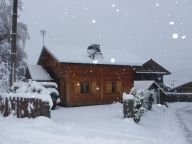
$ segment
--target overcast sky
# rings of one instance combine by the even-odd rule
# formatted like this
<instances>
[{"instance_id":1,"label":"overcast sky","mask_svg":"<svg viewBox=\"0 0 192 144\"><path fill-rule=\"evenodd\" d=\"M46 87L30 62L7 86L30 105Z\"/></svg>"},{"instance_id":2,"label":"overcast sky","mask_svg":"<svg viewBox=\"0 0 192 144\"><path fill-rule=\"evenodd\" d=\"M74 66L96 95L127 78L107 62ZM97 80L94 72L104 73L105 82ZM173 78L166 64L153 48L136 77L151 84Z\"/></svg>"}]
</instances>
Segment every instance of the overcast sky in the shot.
<instances>
[{"instance_id":1,"label":"overcast sky","mask_svg":"<svg viewBox=\"0 0 192 144\"><path fill-rule=\"evenodd\" d=\"M47 32L45 39L45 44L47 47L52 46L80 46L86 49L89 44L98 43L101 45L101 49L122 49L134 54L146 60L152 58L167 69L172 72L172 76L166 77L166 82L170 85L175 79L175 84L179 84L188 81L192 81L192 65L191 61L192 47L192 20L191 16L192 10L192 0L23 0L23 10L20 14L19 20L27 24L29 30L30 38L27 42L26 49L29 64L36 64L37 61L42 48L42 38L40 34L40 29L45 29Z\"/></svg>"}]
</instances>

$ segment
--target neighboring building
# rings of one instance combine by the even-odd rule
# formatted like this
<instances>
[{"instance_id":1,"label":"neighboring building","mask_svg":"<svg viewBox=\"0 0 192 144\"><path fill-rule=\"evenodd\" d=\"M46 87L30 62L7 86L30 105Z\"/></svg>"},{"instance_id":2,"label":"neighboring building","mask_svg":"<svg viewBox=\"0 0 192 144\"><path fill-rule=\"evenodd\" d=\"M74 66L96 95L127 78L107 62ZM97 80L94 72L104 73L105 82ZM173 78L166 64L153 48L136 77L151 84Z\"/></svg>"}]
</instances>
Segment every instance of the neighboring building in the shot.
<instances>
[{"instance_id":1,"label":"neighboring building","mask_svg":"<svg viewBox=\"0 0 192 144\"><path fill-rule=\"evenodd\" d=\"M51 82L55 81L53 79L41 65L28 65L28 68L26 73L26 77L27 79L31 79L38 82Z\"/></svg>"},{"instance_id":2,"label":"neighboring building","mask_svg":"<svg viewBox=\"0 0 192 144\"><path fill-rule=\"evenodd\" d=\"M134 73L133 66L139 66L142 62L136 57L132 55L127 55L126 53L109 49L110 50L101 54L101 52L94 55L94 59L93 59L87 55L86 48L82 54L82 49L78 48L59 48L49 49L44 47L42 51L38 61L38 65L42 66L52 77L58 85L61 101L65 106L76 106L85 105L102 104L111 103L115 101L121 101L122 92L129 92L133 85ZM89 54L93 52L89 50Z\"/></svg>"},{"instance_id":3,"label":"neighboring building","mask_svg":"<svg viewBox=\"0 0 192 144\"><path fill-rule=\"evenodd\" d=\"M155 103L160 104L164 104L166 101L167 95L161 87L154 81L134 81L134 88L138 90L140 89L147 90L151 90L149 91L153 92L153 96L155 99Z\"/></svg>"},{"instance_id":4,"label":"neighboring building","mask_svg":"<svg viewBox=\"0 0 192 144\"><path fill-rule=\"evenodd\" d=\"M176 87L171 89L170 92L181 93L192 93L192 80L191 82L185 83Z\"/></svg>"},{"instance_id":5,"label":"neighboring building","mask_svg":"<svg viewBox=\"0 0 192 144\"><path fill-rule=\"evenodd\" d=\"M150 59L150 60L143 64L143 66L141 67L136 68L135 76L135 80L153 80L158 84L162 86L163 82L163 77L164 75L168 75L171 74L171 73L156 62L152 59Z\"/></svg>"}]
</instances>

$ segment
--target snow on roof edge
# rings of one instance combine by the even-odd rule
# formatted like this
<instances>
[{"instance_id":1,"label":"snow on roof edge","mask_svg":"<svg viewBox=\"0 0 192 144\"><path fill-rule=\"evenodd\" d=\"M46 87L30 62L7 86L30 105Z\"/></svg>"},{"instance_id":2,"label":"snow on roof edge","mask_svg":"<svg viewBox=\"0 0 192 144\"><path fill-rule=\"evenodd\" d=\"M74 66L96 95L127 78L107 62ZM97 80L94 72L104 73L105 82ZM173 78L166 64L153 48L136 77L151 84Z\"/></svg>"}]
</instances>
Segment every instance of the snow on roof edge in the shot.
<instances>
[{"instance_id":1,"label":"snow on roof edge","mask_svg":"<svg viewBox=\"0 0 192 144\"><path fill-rule=\"evenodd\" d=\"M77 53L76 49L80 49L75 47L74 51L69 53L69 49L72 51L74 48L74 47L70 48L69 46L66 51L66 47L62 48L55 47L54 49L48 48L49 47L44 47L47 51L49 53L58 61L62 63L73 63L90 64L99 64L104 65L102 64L109 65L119 65L136 66L142 66L144 62L145 61L141 60L142 59L132 54L126 52L126 55L124 52L112 50L108 50L107 53L106 50L101 50L103 53L103 51L106 52L105 54L104 52L104 59L94 59L94 60L88 57L88 53L87 55L86 50L85 48L85 52L81 53L81 51ZM111 52L113 51L112 57L111 55L109 58L108 51ZM119 56L118 54L117 56L118 52L122 53ZM130 57L134 58L130 60ZM62 53L60 52L61 50L62 52ZM132 60L135 59L134 61Z\"/></svg>"}]
</instances>

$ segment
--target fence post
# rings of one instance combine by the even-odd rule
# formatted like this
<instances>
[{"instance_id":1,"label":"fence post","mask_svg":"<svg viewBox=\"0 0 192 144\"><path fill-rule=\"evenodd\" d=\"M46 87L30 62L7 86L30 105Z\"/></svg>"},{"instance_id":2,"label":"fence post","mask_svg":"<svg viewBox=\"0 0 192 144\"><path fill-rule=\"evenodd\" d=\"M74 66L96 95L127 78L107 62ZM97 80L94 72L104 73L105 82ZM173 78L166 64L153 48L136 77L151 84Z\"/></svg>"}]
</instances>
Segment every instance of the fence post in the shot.
<instances>
[{"instance_id":1,"label":"fence post","mask_svg":"<svg viewBox=\"0 0 192 144\"><path fill-rule=\"evenodd\" d=\"M50 109L49 102L42 102L41 105L41 114L39 115L44 116L51 118L49 117L51 117L50 113Z\"/></svg>"},{"instance_id":2,"label":"fence post","mask_svg":"<svg viewBox=\"0 0 192 144\"><path fill-rule=\"evenodd\" d=\"M9 116L10 113L9 102L8 98L6 96L5 101L5 105L3 113L4 118L5 117Z\"/></svg>"}]
</instances>

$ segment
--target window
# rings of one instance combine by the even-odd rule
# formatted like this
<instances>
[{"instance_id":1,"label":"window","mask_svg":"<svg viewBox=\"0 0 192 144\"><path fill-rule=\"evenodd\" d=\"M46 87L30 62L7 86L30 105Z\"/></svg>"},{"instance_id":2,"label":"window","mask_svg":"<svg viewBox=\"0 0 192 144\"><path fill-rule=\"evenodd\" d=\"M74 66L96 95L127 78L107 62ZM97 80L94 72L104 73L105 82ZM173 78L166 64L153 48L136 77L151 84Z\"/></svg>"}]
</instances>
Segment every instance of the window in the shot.
<instances>
[{"instance_id":1,"label":"window","mask_svg":"<svg viewBox=\"0 0 192 144\"><path fill-rule=\"evenodd\" d=\"M117 92L121 92L121 81L107 81L106 86L107 93L108 92L112 92L113 93Z\"/></svg>"},{"instance_id":2,"label":"window","mask_svg":"<svg viewBox=\"0 0 192 144\"><path fill-rule=\"evenodd\" d=\"M92 81L91 86L91 90L94 94L97 90L97 82L96 81Z\"/></svg>"},{"instance_id":3,"label":"window","mask_svg":"<svg viewBox=\"0 0 192 144\"><path fill-rule=\"evenodd\" d=\"M89 82L80 82L80 93L88 93L89 91Z\"/></svg>"},{"instance_id":4,"label":"window","mask_svg":"<svg viewBox=\"0 0 192 144\"><path fill-rule=\"evenodd\" d=\"M116 92L116 82L114 81L112 81L112 91L113 93Z\"/></svg>"}]
</instances>

